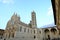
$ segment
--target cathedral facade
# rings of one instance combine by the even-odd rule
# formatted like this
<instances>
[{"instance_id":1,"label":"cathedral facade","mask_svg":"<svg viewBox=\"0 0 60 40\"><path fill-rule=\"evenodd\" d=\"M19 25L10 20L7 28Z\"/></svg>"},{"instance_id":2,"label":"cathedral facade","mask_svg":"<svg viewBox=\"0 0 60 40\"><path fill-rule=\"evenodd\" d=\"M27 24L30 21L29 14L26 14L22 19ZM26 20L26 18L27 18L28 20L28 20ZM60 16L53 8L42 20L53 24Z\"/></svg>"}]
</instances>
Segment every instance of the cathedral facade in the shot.
<instances>
[{"instance_id":1,"label":"cathedral facade","mask_svg":"<svg viewBox=\"0 0 60 40\"><path fill-rule=\"evenodd\" d=\"M19 16L15 13L13 15L10 20L9 20L7 24L6 29L5 37L8 39L9 36L9 38L13 37L14 39L15 40L36 40L41 37L37 34L38 32L36 20L36 13L33 11L31 14L31 20L29 24L24 23L21 21Z\"/></svg>"}]
</instances>

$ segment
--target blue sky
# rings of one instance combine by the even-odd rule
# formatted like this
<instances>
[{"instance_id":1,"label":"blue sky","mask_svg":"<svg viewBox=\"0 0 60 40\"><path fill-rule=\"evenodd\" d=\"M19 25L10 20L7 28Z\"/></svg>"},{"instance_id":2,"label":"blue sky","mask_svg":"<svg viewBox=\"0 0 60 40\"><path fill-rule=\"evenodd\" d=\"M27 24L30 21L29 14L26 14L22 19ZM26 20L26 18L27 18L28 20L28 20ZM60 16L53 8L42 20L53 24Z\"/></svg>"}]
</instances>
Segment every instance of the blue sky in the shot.
<instances>
[{"instance_id":1,"label":"blue sky","mask_svg":"<svg viewBox=\"0 0 60 40\"><path fill-rule=\"evenodd\" d=\"M51 0L0 0L0 29L5 29L8 21L14 13L15 12L20 16L20 20L23 22L28 24L30 22L31 18L31 12L34 10L36 12L37 26L38 28L42 28L42 26L51 24L55 25L54 24L53 12L52 9Z\"/></svg>"}]
</instances>

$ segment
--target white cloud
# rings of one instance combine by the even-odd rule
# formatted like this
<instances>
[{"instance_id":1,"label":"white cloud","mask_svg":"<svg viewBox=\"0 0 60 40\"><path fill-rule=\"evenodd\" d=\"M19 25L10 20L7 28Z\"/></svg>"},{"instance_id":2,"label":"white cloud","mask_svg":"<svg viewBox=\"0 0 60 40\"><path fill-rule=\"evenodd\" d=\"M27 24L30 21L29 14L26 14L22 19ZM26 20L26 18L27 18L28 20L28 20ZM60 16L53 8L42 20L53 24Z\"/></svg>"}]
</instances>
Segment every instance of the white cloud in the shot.
<instances>
[{"instance_id":1,"label":"white cloud","mask_svg":"<svg viewBox=\"0 0 60 40\"><path fill-rule=\"evenodd\" d=\"M15 2L12 0L0 0L1 2L5 4L10 4Z\"/></svg>"},{"instance_id":2,"label":"white cloud","mask_svg":"<svg viewBox=\"0 0 60 40\"><path fill-rule=\"evenodd\" d=\"M51 5L48 9L48 13L47 14L48 16L53 15L53 10Z\"/></svg>"}]
</instances>

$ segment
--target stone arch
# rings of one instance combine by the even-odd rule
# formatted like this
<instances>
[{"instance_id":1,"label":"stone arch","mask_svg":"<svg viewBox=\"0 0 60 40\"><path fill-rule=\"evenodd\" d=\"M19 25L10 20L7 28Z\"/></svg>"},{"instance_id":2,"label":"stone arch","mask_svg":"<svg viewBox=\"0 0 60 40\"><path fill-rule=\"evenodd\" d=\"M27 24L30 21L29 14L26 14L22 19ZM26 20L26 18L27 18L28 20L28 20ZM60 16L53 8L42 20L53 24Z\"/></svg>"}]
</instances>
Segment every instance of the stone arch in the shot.
<instances>
[{"instance_id":1,"label":"stone arch","mask_svg":"<svg viewBox=\"0 0 60 40\"><path fill-rule=\"evenodd\" d=\"M55 28L51 28L51 30L50 31L55 34L56 31L57 33L57 29Z\"/></svg>"},{"instance_id":2,"label":"stone arch","mask_svg":"<svg viewBox=\"0 0 60 40\"><path fill-rule=\"evenodd\" d=\"M44 31L45 33L49 32L49 29L45 29Z\"/></svg>"}]
</instances>

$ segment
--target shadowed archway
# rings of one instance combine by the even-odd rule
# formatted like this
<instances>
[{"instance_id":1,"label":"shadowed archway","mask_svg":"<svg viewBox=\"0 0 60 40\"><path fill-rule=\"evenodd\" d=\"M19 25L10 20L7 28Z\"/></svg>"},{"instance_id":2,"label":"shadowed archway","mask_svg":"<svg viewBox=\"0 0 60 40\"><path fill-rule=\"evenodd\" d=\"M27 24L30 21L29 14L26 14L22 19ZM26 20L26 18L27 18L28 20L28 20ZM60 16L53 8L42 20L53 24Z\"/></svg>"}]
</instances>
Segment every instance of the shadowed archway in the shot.
<instances>
[{"instance_id":1,"label":"shadowed archway","mask_svg":"<svg viewBox=\"0 0 60 40\"><path fill-rule=\"evenodd\" d=\"M51 28L51 32L55 34L57 31L55 28Z\"/></svg>"},{"instance_id":2,"label":"shadowed archway","mask_svg":"<svg viewBox=\"0 0 60 40\"><path fill-rule=\"evenodd\" d=\"M45 33L49 32L49 29L45 29L44 31Z\"/></svg>"}]
</instances>

